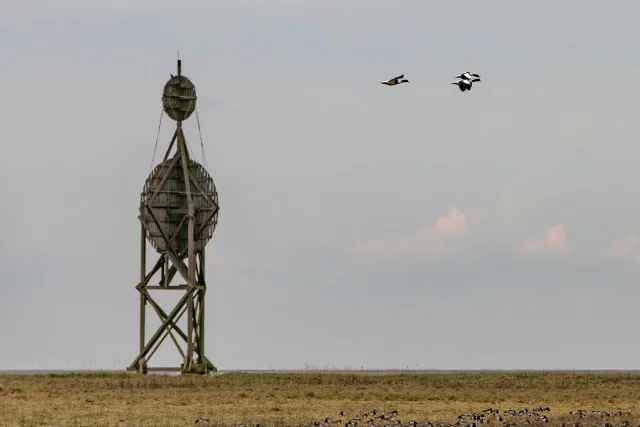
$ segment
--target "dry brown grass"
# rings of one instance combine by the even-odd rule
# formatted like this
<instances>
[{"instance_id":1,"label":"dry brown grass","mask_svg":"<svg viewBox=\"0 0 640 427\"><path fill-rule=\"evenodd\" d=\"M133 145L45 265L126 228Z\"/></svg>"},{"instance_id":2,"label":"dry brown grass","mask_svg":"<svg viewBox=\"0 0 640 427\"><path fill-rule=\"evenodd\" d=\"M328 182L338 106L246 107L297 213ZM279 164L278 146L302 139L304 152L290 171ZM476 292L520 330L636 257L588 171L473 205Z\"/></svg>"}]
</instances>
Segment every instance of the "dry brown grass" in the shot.
<instances>
[{"instance_id":1,"label":"dry brown grass","mask_svg":"<svg viewBox=\"0 0 640 427\"><path fill-rule=\"evenodd\" d=\"M640 412L640 375L635 373L626 374L550 373L426 374L370 375L331 373L273 374L255 374L233 373L209 377L189 376L178 377L167 376L95 373L91 374L41 375L0 375L0 426L31 426L38 425L83 426L113 425L146 426L192 425L197 417L203 416L220 425L230 425L242 422L283 423L298 423L331 417L338 420L339 410L346 410L350 416L374 409L381 411L400 410L400 420L455 420L458 414L487 408L512 409L530 408L541 405L551 407L550 419L555 422L575 409L618 411L631 410L633 414L624 418L631 420ZM492 427L501 427L500 423L493 422Z\"/></svg>"}]
</instances>

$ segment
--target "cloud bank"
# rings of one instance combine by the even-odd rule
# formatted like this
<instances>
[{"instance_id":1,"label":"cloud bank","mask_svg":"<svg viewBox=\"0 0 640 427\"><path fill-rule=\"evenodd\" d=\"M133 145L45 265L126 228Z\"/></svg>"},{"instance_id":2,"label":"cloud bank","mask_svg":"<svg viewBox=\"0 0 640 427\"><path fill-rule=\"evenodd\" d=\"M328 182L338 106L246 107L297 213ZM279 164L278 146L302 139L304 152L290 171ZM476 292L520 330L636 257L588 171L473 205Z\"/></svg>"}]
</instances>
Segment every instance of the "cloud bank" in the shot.
<instances>
[{"instance_id":1,"label":"cloud bank","mask_svg":"<svg viewBox=\"0 0 640 427\"><path fill-rule=\"evenodd\" d=\"M354 245L351 251L353 257L360 260L393 259L412 257L436 256L450 253L458 240L468 235L469 231L469 226L467 215L456 207L451 207L446 215L438 217L431 223L421 227L414 234L404 237L376 239L365 241Z\"/></svg>"},{"instance_id":2,"label":"cloud bank","mask_svg":"<svg viewBox=\"0 0 640 427\"><path fill-rule=\"evenodd\" d=\"M520 249L522 252L534 254L543 253L556 255L569 253L569 249L567 241L567 233L563 224L557 224L556 225L549 227L541 238L535 238L525 241L520 245Z\"/></svg>"},{"instance_id":3,"label":"cloud bank","mask_svg":"<svg viewBox=\"0 0 640 427\"><path fill-rule=\"evenodd\" d=\"M631 232L623 239L615 243L603 251L604 255L610 257L630 260L640 264L640 247L638 244L636 232Z\"/></svg>"}]
</instances>

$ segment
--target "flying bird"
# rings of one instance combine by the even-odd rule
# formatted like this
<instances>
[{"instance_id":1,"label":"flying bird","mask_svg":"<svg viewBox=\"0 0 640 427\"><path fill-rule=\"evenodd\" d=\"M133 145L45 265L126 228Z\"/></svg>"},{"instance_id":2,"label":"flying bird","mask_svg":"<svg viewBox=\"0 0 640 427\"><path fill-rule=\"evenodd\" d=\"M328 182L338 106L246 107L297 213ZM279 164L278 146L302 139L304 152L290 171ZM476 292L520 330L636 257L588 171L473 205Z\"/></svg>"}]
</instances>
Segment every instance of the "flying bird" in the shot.
<instances>
[{"instance_id":1,"label":"flying bird","mask_svg":"<svg viewBox=\"0 0 640 427\"><path fill-rule=\"evenodd\" d=\"M395 85L403 83L409 83L409 80L405 79L404 78L404 74L401 75L393 78L392 78L386 81L380 82L383 84L391 86L391 85Z\"/></svg>"},{"instance_id":2,"label":"flying bird","mask_svg":"<svg viewBox=\"0 0 640 427\"><path fill-rule=\"evenodd\" d=\"M472 80L473 77L480 78L480 75L476 74L477 73L464 72L454 77L454 78L468 80Z\"/></svg>"},{"instance_id":3,"label":"flying bird","mask_svg":"<svg viewBox=\"0 0 640 427\"><path fill-rule=\"evenodd\" d=\"M451 84L455 84L459 86L459 89L463 92L466 90L471 90L473 81L474 82L478 82L482 81L478 78L473 79L469 80L464 79L458 80L454 82L451 82Z\"/></svg>"}]
</instances>

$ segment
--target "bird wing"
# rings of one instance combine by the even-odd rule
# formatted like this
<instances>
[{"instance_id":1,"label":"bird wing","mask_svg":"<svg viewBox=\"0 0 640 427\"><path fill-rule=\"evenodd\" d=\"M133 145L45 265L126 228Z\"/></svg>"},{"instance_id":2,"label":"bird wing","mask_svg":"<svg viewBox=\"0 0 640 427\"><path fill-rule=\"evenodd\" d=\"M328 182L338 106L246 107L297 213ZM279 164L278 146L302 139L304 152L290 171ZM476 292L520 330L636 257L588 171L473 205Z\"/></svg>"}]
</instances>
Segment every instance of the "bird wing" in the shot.
<instances>
[{"instance_id":1,"label":"bird wing","mask_svg":"<svg viewBox=\"0 0 640 427\"><path fill-rule=\"evenodd\" d=\"M403 74L396 77L389 79L387 82L391 84L397 84L399 80L400 79L404 78L404 74Z\"/></svg>"}]
</instances>

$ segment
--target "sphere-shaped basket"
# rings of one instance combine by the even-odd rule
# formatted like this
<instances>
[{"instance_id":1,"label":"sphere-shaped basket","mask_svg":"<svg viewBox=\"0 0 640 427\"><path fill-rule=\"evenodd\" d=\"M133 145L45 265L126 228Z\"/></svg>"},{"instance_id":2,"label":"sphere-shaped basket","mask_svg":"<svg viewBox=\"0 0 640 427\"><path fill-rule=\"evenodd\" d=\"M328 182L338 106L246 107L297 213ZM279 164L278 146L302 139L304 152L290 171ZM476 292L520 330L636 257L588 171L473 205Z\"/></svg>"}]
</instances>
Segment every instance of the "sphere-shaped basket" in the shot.
<instances>
[{"instance_id":1,"label":"sphere-shaped basket","mask_svg":"<svg viewBox=\"0 0 640 427\"><path fill-rule=\"evenodd\" d=\"M194 112L196 105L196 93L194 84L186 77L181 75L175 75L164 85L162 100L165 113L172 119L176 121L182 121L187 119Z\"/></svg>"},{"instance_id":2,"label":"sphere-shaped basket","mask_svg":"<svg viewBox=\"0 0 640 427\"><path fill-rule=\"evenodd\" d=\"M158 164L145 183L141 199L140 216L147 225L147 238L156 250L162 253L170 246L177 253L181 253L186 256L188 241L188 203L183 169L181 165L181 160L177 158L177 164L170 170L174 158ZM189 172L198 184L199 190L191 180L190 185L191 194L195 209L195 249L196 253L201 251L212 237L218 220L218 194L213 180L204 167L190 158L187 162ZM164 238L163 233L167 236L169 242Z\"/></svg>"}]
</instances>

